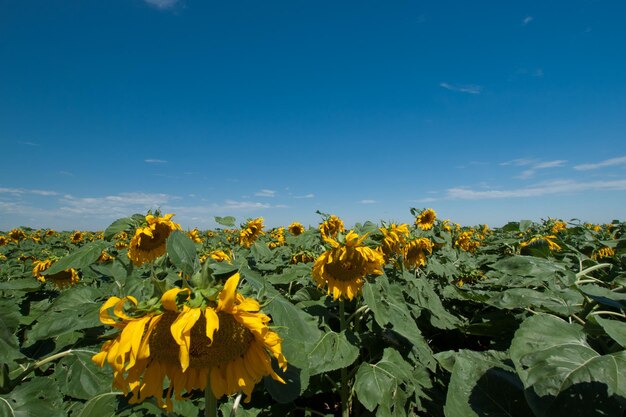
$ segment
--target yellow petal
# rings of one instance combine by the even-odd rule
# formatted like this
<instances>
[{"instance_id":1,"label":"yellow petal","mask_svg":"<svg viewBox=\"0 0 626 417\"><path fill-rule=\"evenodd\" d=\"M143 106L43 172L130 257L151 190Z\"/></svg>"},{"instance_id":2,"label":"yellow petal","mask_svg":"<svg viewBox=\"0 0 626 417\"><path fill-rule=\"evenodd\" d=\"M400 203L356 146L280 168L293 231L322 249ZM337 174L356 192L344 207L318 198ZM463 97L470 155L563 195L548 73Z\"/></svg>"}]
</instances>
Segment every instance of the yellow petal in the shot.
<instances>
[{"instance_id":1,"label":"yellow petal","mask_svg":"<svg viewBox=\"0 0 626 417\"><path fill-rule=\"evenodd\" d=\"M184 373L188 369L189 363L190 335L191 329L195 324L199 318L202 310L198 308L191 309L186 307L182 313L178 316L172 324L170 330L174 339L179 346L179 360L181 364L181 368Z\"/></svg>"},{"instance_id":2,"label":"yellow petal","mask_svg":"<svg viewBox=\"0 0 626 417\"><path fill-rule=\"evenodd\" d=\"M217 315L214 309L210 308L206 308L204 313L206 321L206 335L212 342L214 333L219 329L219 320Z\"/></svg>"},{"instance_id":3,"label":"yellow petal","mask_svg":"<svg viewBox=\"0 0 626 417\"><path fill-rule=\"evenodd\" d=\"M125 314L123 310L124 305L128 300L136 306L137 305L137 301L135 297L131 296L127 296L117 302L114 308L114 314L118 317L124 320L132 320L132 317L129 316Z\"/></svg>"},{"instance_id":4,"label":"yellow petal","mask_svg":"<svg viewBox=\"0 0 626 417\"><path fill-rule=\"evenodd\" d=\"M115 327L119 327L117 322L112 318L108 312L108 309L112 307L118 303L121 299L118 297L113 296L108 299L102 306L99 311L99 318L102 323L106 325L110 325Z\"/></svg>"},{"instance_id":5,"label":"yellow petal","mask_svg":"<svg viewBox=\"0 0 626 417\"><path fill-rule=\"evenodd\" d=\"M164 293L161 298L161 303L166 310L177 312L175 311L179 311L176 302L177 295L181 292L187 292L187 300L189 297L190 289L186 288L184 289L176 288L172 288Z\"/></svg>"},{"instance_id":6,"label":"yellow petal","mask_svg":"<svg viewBox=\"0 0 626 417\"><path fill-rule=\"evenodd\" d=\"M219 295L219 299L217 309L217 311L231 311L234 306L236 291L240 278L239 273L236 273L227 280L222 290Z\"/></svg>"}]
</instances>

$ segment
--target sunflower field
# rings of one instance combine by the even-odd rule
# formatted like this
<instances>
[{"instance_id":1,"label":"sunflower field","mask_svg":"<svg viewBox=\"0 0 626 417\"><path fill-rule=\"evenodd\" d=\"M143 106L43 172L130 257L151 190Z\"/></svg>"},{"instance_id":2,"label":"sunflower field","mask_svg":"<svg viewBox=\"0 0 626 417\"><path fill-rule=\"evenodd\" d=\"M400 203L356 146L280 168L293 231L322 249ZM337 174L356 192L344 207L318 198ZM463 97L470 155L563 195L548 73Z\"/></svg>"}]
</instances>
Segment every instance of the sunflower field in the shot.
<instances>
[{"instance_id":1,"label":"sunflower field","mask_svg":"<svg viewBox=\"0 0 626 417\"><path fill-rule=\"evenodd\" d=\"M183 230L172 214L137 214L117 220L102 232L35 230L24 227L0 233L0 416L97 416L437 416L456 417L487 416L623 416L626 405L626 222L594 225L577 220L515 221L496 229L483 225L469 227L439 219L433 209L410 209L415 221L410 224L365 221L347 229L339 216L320 213L320 224L308 228L297 222L269 230L258 217L238 224L234 217L215 217L220 227L210 231Z\"/></svg>"}]
</instances>

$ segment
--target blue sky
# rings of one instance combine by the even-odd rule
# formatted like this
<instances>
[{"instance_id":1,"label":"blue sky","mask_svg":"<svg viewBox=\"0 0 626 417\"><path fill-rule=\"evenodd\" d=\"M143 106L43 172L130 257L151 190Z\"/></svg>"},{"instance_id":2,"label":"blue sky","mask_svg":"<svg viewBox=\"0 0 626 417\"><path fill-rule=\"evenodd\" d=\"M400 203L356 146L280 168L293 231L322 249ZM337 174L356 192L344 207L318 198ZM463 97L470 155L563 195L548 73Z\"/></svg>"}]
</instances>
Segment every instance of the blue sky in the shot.
<instances>
[{"instance_id":1,"label":"blue sky","mask_svg":"<svg viewBox=\"0 0 626 417\"><path fill-rule=\"evenodd\" d=\"M501 225L510 220L555 217L600 222L626 218L626 25L626 2L616 1L436 1L312 1L90 0L0 0L0 143L3 150L0 168L0 231L21 225L62 229L101 229L117 218L157 207L174 214L183 227L215 228L214 216L264 217L268 226L286 225L295 220L314 225L320 220L315 210L337 214L349 223L368 220L411 221L410 207L433 207L440 217L467 224Z\"/></svg>"}]
</instances>

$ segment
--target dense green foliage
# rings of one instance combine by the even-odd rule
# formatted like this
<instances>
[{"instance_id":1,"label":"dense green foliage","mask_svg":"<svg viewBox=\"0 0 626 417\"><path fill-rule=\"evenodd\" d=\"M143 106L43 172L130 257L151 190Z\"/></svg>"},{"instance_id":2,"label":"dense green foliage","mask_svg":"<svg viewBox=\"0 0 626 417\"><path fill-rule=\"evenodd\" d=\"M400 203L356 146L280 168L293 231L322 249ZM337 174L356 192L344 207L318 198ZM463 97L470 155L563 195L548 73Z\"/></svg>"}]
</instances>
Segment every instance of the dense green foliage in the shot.
<instances>
[{"instance_id":1,"label":"dense green foliage","mask_svg":"<svg viewBox=\"0 0 626 417\"><path fill-rule=\"evenodd\" d=\"M311 281L312 261L326 249L317 229L310 228L297 237L285 230L285 244L267 246L274 238L267 232L249 248L238 245L236 229L220 229L200 233L202 243L194 243L184 232L174 232L167 241L167 255L138 268L128 260L126 244L143 217L138 215L117 221L100 236L86 232L82 240L72 244L69 233L49 233L23 228L24 236L13 240L6 231L0 267L0 416L141 416L166 415L151 400L131 406L123 395L111 389L111 369L98 367L90 360L113 330L99 323L99 308L108 297L130 295L145 301L168 288L181 285L182 277L195 287L222 281L237 270L242 276L241 292L259 300L283 340L283 351L289 363L284 386L268 377L257 387L250 403L239 406L237 415L340 415L342 387L350 402L351 415L402 416L620 416L626 407L626 223L595 226L572 221L562 230L554 229L556 222L512 222L499 229L450 227L439 221L428 231L411 226L411 237L428 237L435 244L423 267L407 269L400 253L389 260L382 275L368 277L361 295L341 306ZM47 271L48 275L74 267L81 277L72 287L58 288L49 281L43 284L32 276L33 260L60 259ZM198 416L204 408L204 395L198 391L186 401L176 401L172 416ZM377 224L366 222L353 227L358 234L369 233L364 243L375 249L384 238ZM219 248L232 255L232 262L219 262L206 255ZM464 251L459 239L464 232L477 243ZM220 410L228 416L234 399L221 403ZM228 228L234 225L233 217L216 219ZM113 258L105 261L100 257L103 249ZM342 372L349 383L341 387Z\"/></svg>"}]
</instances>

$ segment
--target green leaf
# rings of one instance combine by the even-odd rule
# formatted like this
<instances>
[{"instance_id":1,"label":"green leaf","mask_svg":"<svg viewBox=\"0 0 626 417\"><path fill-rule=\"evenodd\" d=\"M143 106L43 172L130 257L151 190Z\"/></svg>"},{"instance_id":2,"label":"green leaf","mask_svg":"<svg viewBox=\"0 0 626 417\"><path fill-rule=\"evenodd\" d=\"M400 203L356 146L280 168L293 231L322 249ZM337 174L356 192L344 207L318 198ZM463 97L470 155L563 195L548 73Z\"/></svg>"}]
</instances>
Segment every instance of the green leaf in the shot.
<instances>
[{"instance_id":1,"label":"green leaf","mask_svg":"<svg viewBox=\"0 0 626 417\"><path fill-rule=\"evenodd\" d=\"M470 417L486 416L495 417L511 417L515 416L524 417L532 415L525 398L523 385L512 366L506 364L507 357L506 353L494 351L476 352L469 350L462 350L458 352L443 352L452 356L438 354L437 359L449 356L447 360L453 359L454 364L452 368L444 412L447 417L465 416Z\"/></svg>"},{"instance_id":2,"label":"green leaf","mask_svg":"<svg viewBox=\"0 0 626 417\"><path fill-rule=\"evenodd\" d=\"M145 216L137 214L133 215L134 216L122 218L115 221L109 226L105 229L104 234L104 239L109 241L118 233L124 231L128 231L135 228L139 225L137 216L140 216L142 220L145 219Z\"/></svg>"},{"instance_id":3,"label":"green leaf","mask_svg":"<svg viewBox=\"0 0 626 417\"><path fill-rule=\"evenodd\" d=\"M414 299L417 306L428 311L431 324L435 327L441 329L455 329L459 327L461 323L460 320L448 312L444 307L439 297L433 288L432 282L425 279L413 279L412 282L414 286L408 294Z\"/></svg>"},{"instance_id":4,"label":"green leaf","mask_svg":"<svg viewBox=\"0 0 626 417\"><path fill-rule=\"evenodd\" d=\"M186 276L192 276L195 270L196 258L196 245L183 231L175 230L168 236L166 243L167 253L173 264L183 272Z\"/></svg>"},{"instance_id":5,"label":"green leaf","mask_svg":"<svg viewBox=\"0 0 626 417\"><path fill-rule=\"evenodd\" d=\"M376 363L362 363L356 372L354 386L353 388L361 404L370 411L374 411L376 407L384 402L389 403L394 401L401 383L410 383L412 379L411 369L411 365L404 361L399 353L394 348L388 348L384 350L382 359Z\"/></svg>"},{"instance_id":6,"label":"green leaf","mask_svg":"<svg viewBox=\"0 0 626 417\"><path fill-rule=\"evenodd\" d=\"M535 276L541 274L552 274L557 271L565 272L565 268L562 266L549 260L544 259L531 256L512 256L500 260L491 265L490 267L495 270L509 275L518 276Z\"/></svg>"},{"instance_id":7,"label":"green leaf","mask_svg":"<svg viewBox=\"0 0 626 417\"><path fill-rule=\"evenodd\" d=\"M307 371L304 371L297 367L291 364L289 364L286 371L284 372L276 366L274 366L274 370L285 382L285 384L275 380L270 375L263 378L265 388L276 402L283 404L290 403L299 397L307 388L309 379L309 375ZM275 360L272 365L276 365Z\"/></svg>"},{"instance_id":8,"label":"green leaf","mask_svg":"<svg viewBox=\"0 0 626 417\"><path fill-rule=\"evenodd\" d=\"M327 331L314 345L309 354L309 364L311 375L315 375L326 372L350 366L357 358L359 354L359 348L350 342L347 337L345 332L338 333L331 331Z\"/></svg>"},{"instance_id":9,"label":"green leaf","mask_svg":"<svg viewBox=\"0 0 626 417\"><path fill-rule=\"evenodd\" d=\"M91 417L95 416L102 417L114 417L118 414L116 413L117 405L117 397L123 393L120 392L110 392L97 395L85 403L85 405L77 417Z\"/></svg>"},{"instance_id":10,"label":"green leaf","mask_svg":"<svg viewBox=\"0 0 626 417\"><path fill-rule=\"evenodd\" d=\"M548 315L537 315L528 318L520 325L511 344L510 353L516 369L524 385L533 394L529 397L529 404L536 416L574 416L621 415L626 397L626 350L607 355L601 355L588 345L582 326L569 323L557 317Z\"/></svg>"},{"instance_id":11,"label":"green leaf","mask_svg":"<svg viewBox=\"0 0 626 417\"><path fill-rule=\"evenodd\" d=\"M56 384L51 384L48 378L38 377L23 382L6 395L0 396L0 416L25 417L45 416L48 417L64 417L65 415L62 409L63 400L57 389Z\"/></svg>"},{"instance_id":12,"label":"green leaf","mask_svg":"<svg viewBox=\"0 0 626 417\"><path fill-rule=\"evenodd\" d=\"M622 321L605 319L595 316L597 322L605 331L609 336L617 342L623 347L626 347L626 323Z\"/></svg>"},{"instance_id":13,"label":"green leaf","mask_svg":"<svg viewBox=\"0 0 626 417\"><path fill-rule=\"evenodd\" d=\"M214 218L216 222L217 223L224 226L228 227L232 227L235 226L236 219L232 216L227 216L223 217L215 216Z\"/></svg>"},{"instance_id":14,"label":"green leaf","mask_svg":"<svg viewBox=\"0 0 626 417\"><path fill-rule=\"evenodd\" d=\"M85 245L56 262L49 268L43 272L43 275L52 275L71 268L78 269L89 267L92 264L99 258L103 250L107 247L107 243L102 241L93 241Z\"/></svg>"},{"instance_id":15,"label":"green leaf","mask_svg":"<svg viewBox=\"0 0 626 417\"><path fill-rule=\"evenodd\" d=\"M31 276L31 278L23 279L16 279L8 281L0 282L0 290L18 290L22 291L37 290L41 287L41 283Z\"/></svg>"},{"instance_id":16,"label":"green leaf","mask_svg":"<svg viewBox=\"0 0 626 417\"><path fill-rule=\"evenodd\" d=\"M75 351L73 355L63 358L58 364L55 373L55 378L61 389L62 393L78 399L89 400L97 395L109 392L111 388L112 374L108 367L101 368L94 363L91 359L94 353Z\"/></svg>"}]
</instances>

